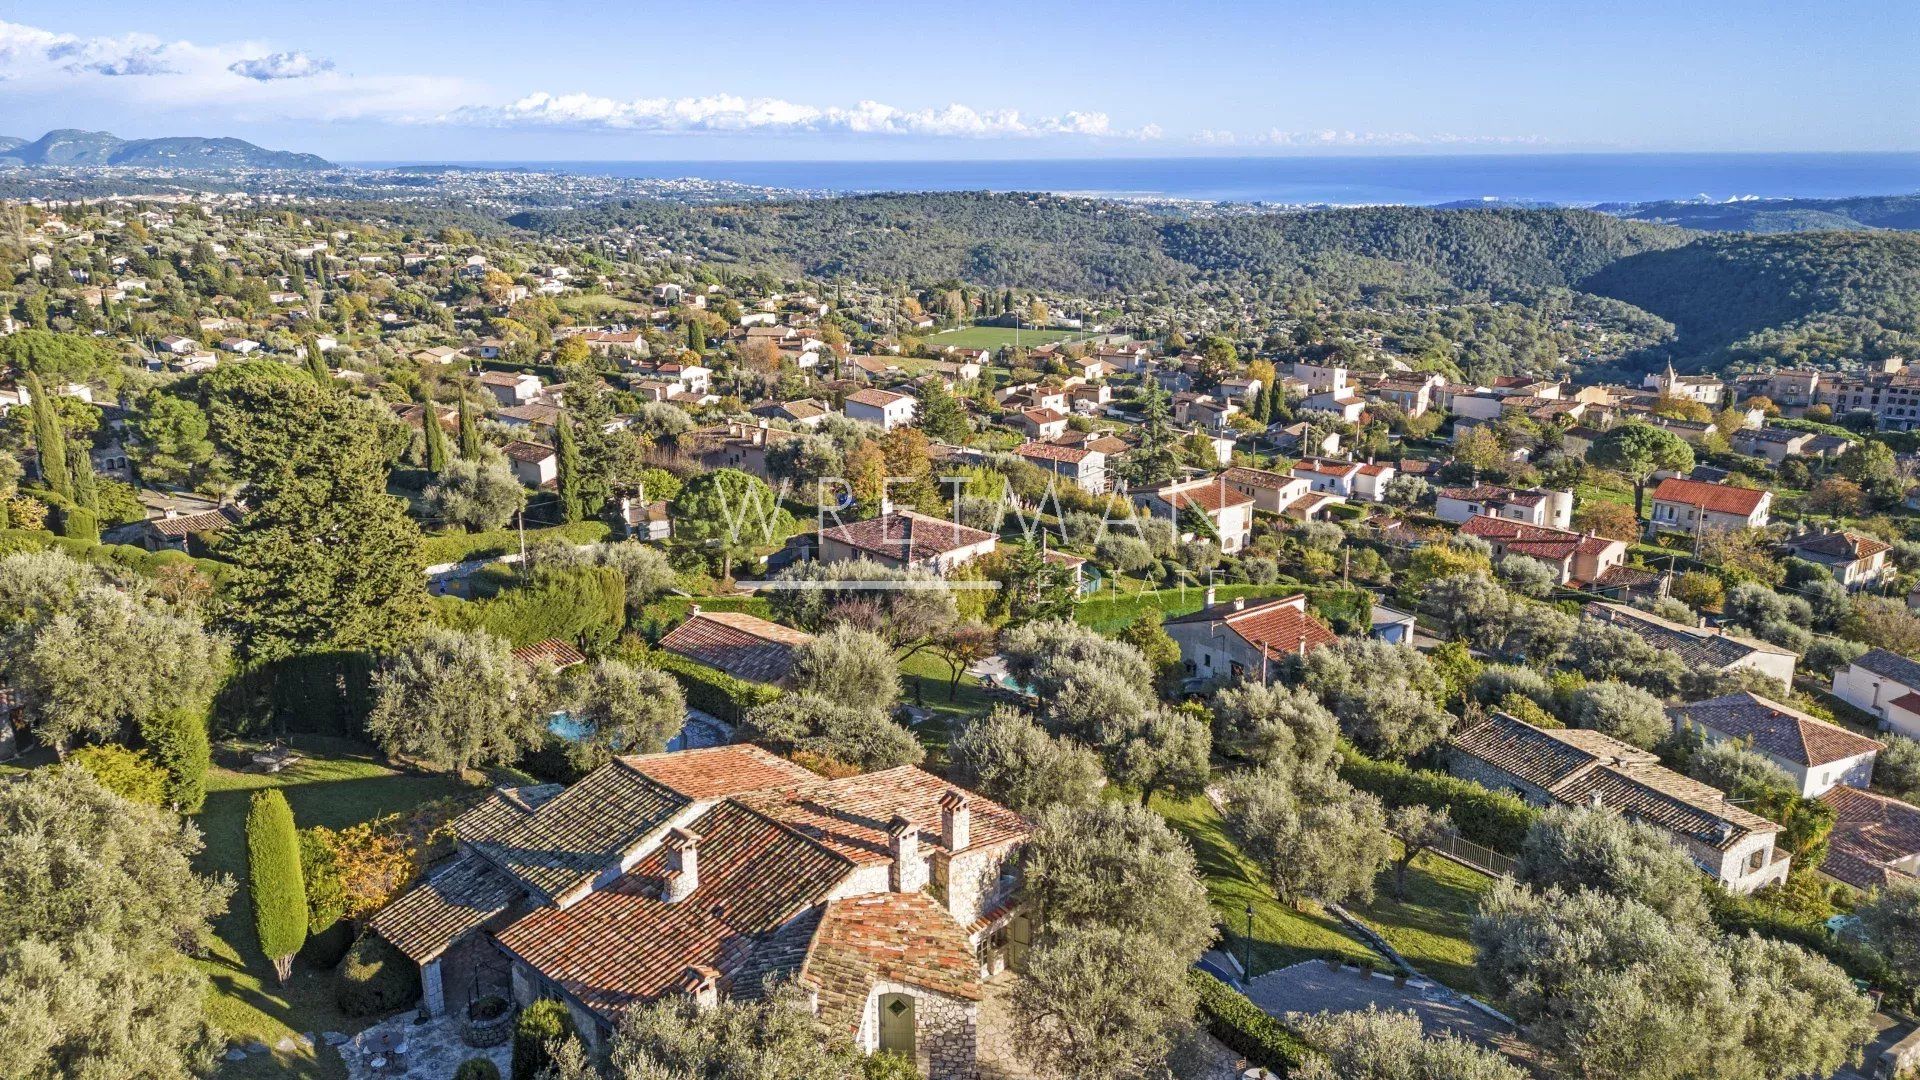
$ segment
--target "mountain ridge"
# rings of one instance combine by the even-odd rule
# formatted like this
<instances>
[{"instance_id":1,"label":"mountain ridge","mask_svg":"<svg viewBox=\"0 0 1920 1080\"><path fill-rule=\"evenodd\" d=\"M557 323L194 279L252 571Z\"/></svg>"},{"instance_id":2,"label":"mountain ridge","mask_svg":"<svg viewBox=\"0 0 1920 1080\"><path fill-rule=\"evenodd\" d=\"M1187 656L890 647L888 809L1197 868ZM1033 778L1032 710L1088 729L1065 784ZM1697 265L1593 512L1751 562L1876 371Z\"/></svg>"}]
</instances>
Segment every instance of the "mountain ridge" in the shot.
<instances>
[{"instance_id":1,"label":"mountain ridge","mask_svg":"<svg viewBox=\"0 0 1920 1080\"><path fill-rule=\"evenodd\" d=\"M0 135L0 165L35 166L87 166L207 169L241 167L313 170L334 169L334 164L317 155L266 149L237 138L182 136L127 140L103 131L55 129L34 140Z\"/></svg>"}]
</instances>

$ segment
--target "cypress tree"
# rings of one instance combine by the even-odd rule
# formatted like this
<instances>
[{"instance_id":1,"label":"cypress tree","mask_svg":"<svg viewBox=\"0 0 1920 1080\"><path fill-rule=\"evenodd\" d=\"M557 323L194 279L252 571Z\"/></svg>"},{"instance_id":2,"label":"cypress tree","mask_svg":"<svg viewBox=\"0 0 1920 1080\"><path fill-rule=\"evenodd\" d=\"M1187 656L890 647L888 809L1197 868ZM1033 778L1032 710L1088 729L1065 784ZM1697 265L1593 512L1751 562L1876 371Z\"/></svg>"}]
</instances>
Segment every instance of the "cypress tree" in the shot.
<instances>
[{"instance_id":1,"label":"cypress tree","mask_svg":"<svg viewBox=\"0 0 1920 1080\"><path fill-rule=\"evenodd\" d=\"M76 436L68 444L67 458L72 479L73 501L77 507L97 514L99 507L98 479L93 469L88 443Z\"/></svg>"},{"instance_id":2,"label":"cypress tree","mask_svg":"<svg viewBox=\"0 0 1920 1080\"><path fill-rule=\"evenodd\" d=\"M563 412L558 418L556 429L557 483L565 523L575 523L584 518L584 501L581 489L581 459L569 416Z\"/></svg>"},{"instance_id":3,"label":"cypress tree","mask_svg":"<svg viewBox=\"0 0 1920 1080\"><path fill-rule=\"evenodd\" d=\"M687 325L688 333L688 348L697 353L704 351L705 343L705 336L697 320L690 320Z\"/></svg>"},{"instance_id":4,"label":"cypress tree","mask_svg":"<svg viewBox=\"0 0 1920 1080\"><path fill-rule=\"evenodd\" d=\"M290 976L293 957L305 942L308 926L308 914L296 827L291 809L280 790L271 789L254 794L247 817L248 871L255 927L262 950L273 963L278 980L283 986Z\"/></svg>"},{"instance_id":5,"label":"cypress tree","mask_svg":"<svg viewBox=\"0 0 1920 1080\"><path fill-rule=\"evenodd\" d=\"M332 377L316 338L309 336L305 342L305 349L308 371L320 385L330 387L334 384Z\"/></svg>"},{"instance_id":6,"label":"cypress tree","mask_svg":"<svg viewBox=\"0 0 1920 1080\"><path fill-rule=\"evenodd\" d=\"M27 380L33 415L34 438L40 457L40 469L42 481L51 491L65 499L72 500L73 487L66 456L67 444L57 409L37 373L29 373Z\"/></svg>"},{"instance_id":7,"label":"cypress tree","mask_svg":"<svg viewBox=\"0 0 1920 1080\"><path fill-rule=\"evenodd\" d=\"M448 449L444 431L440 423L437 408L431 397L427 395L423 402L424 413L422 417L425 466L428 472L437 476L446 470L448 462Z\"/></svg>"},{"instance_id":8,"label":"cypress tree","mask_svg":"<svg viewBox=\"0 0 1920 1080\"><path fill-rule=\"evenodd\" d=\"M140 737L147 751L167 774L167 799L177 813L197 814L204 806L206 794L206 779L210 764L210 748L206 710L182 705L141 721Z\"/></svg>"},{"instance_id":9,"label":"cypress tree","mask_svg":"<svg viewBox=\"0 0 1920 1080\"><path fill-rule=\"evenodd\" d=\"M475 461L479 459L481 450L481 441L467 395L462 393L458 402L458 423L459 455L463 460Z\"/></svg>"}]
</instances>

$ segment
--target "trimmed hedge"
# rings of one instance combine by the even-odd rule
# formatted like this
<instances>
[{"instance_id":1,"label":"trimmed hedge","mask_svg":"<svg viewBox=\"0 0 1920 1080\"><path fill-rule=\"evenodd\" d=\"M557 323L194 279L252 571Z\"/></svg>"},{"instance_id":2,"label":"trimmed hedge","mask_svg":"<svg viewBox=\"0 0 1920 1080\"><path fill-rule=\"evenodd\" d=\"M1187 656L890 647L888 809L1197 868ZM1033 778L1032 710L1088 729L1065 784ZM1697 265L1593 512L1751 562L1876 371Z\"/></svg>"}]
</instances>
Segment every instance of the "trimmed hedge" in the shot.
<instances>
[{"instance_id":1,"label":"trimmed hedge","mask_svg":"<svg viewBox=\"0 0 1920 1080\"><path fill-rule=\"evenodd\" d=\"M420 547L423 564L429 566L518 552L520 547L520 533L513 529L501 529L478 533L452 533L426 537ZM584 521L554 527L526 530L525 539L529 547L541 539L560 539L576 545L603 542L611 536L611 526L602 521Z\"/></svg>"},{"instance_id":2,"label":"trimmed hedge","mask_svg":"<svg viewBox=\"0 0 1920 1080\"><path fill-rule=\"evenodd\" d=\"M732 725L743 724L748 711L779 698L781 691L775 687L745 681L675 654L653 649L643 657L646 663L673 676L682 685L687 705L708 713Z\"/></svg>"},{"instance_id":3,"label":"trimmed hedge","mask_svg":"<svg viewBox=\"0 0 1920 1080\"><path fill-rule=\"evenodd\" d=\"M1206 972L1189 968L1188 981L1198 995L1201 1016L1209 1032L1222 1043L1254 1064L1268 1069L1282 1077L1291 1076L1315 1051L1277 1019L1262 1010L1247 997Z\"/></svg>"},{"instance_id":4,"label":"trimmed hedge","mask_svg":"<svg viewBox=\"0 0 1920 1080\"><path fill-rule=\"evenodd\" d=\"M1492 790L1477 783L1438 772L1411 769L1405 765L1371 759L1350 746L1343 746L1339 774L1346 782L1381 799L1390 808L1413 804L1448 808L1455 827L1465 839L1502 853L1519 852L1529 828L1540 816L1540 811L1513 795Z\"/></svg>"},{"instance_id":5,"label":"trimmed hedge","mask_svg":"<svg viewBox=\"0 0 1920 1080\"><path fill-rule=\"evenodd\" d=\"M400 1009L418 1000L422 992L418 969L411 960L383 939L372 933L365 933L349 950L337 973L336 1002L341 1012L350 1017L377 1016Z\"/></svg>"}]
</instances>

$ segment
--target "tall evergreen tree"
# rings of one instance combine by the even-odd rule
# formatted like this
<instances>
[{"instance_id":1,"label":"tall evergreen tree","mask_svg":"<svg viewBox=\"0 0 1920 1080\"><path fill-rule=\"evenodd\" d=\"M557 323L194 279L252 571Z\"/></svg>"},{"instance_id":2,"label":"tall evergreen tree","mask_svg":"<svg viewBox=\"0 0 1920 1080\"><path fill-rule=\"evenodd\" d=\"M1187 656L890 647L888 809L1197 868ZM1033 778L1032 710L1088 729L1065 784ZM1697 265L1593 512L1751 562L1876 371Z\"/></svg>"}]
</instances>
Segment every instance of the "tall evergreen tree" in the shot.
<instances>
[{"instance_id":1,"label":"tall evergreen tree","mask_svg":"<svg viewBox=\"0 0 1920 1080\"><path fill-rule=\"evenodd\" d=\"M437 406L430 395L423 395L422 427L424 440L424 464L427 471L436 476L444 472L448 462L448 448L445 433L440 422Z\"/></svg>"},{"instance_id":2,"label":"tall evergreen tree","mask_svg":"<svg viewBox=\"0 0 1920 1080\"><path fill-rule=\"evenodd\" d=\"M37 373L28 373L27 386L33 411L34 441L40 457L40 470L43 483L57 495L70 500L74 494L67 458L67 442L56 404L46 391L43 382Z\"/></svg>"},{"instance_id":3,"label":"tall evergreen tree","mask_svg":"<svg viewBox=\"0 0 1920 1080\"><path fill-rule=\"evenodd\" d=\"M968 424L965 412L941 379L936 377L928 380L921 388L918 410L918 424L929 438L946 443L961 443L968 433Z\"/></svg>"},{"instance_id":4,"label":"tall evergreen tree","mask_svg":"<svg viewBox=\"0 0 1920 1080\"><path fill-rule=\"evenodd\" d=\"M697 353L703 352L706 344L704 332L698 320L690 320L687 325L687 344L689 349Z\"/></svg>"},{"instance_id":5,"label":"tall evergreen tree","mask_svg":"<svg viewBox=\"0 0 1920 1080\"><path fill-rule=\"evenodd\" d=\"M67 458L72 479L72 498L77 507L97 514L99 507L99 490L98 477L94 471L87 441L79 437L73 437L68 444Z\"/></svg>"},{"instance_id":6,"label":"tall evergreen tree","mask_svg":"<svg viewBox=\"0 0 1920 1080\"><path fill-rule=\"evenodd\" d=\"M291 975L293 957L305 942L308 926L307 902L300 857L300 847L292 810L280 790L271 789L254 794L246 820L249 888L252 902L254 926L263 952L272 962L279 981L283 986Z\"/></svg>"},{"instance_id":7,"label":"tall evergreen tree","mask_svg":"<svg viewBox=\"0 0 1920 1080\"><path fill-rule=\"evenodd\" d=\"M582 458L575 438L571 419L565 412L558 417L556 428L557 484L565 523L573 523L582 520L586 514L582 486Z\"/></svg>"},{"instance_id":8,"label":"tall evergreen tree","mask_svg":"<svg viewBox=\"0 0 1920 1080\"><path fill-rule=\"evenodd\" d=\"M305 339L304 347L307 369L319 385L329 387L333 385L332 376L316 338L310 335Z\"/></svg>"},{"instance_id":9,"label":"tall evergreen tree","mask_svg":"<svg viewBox=\"0 0 1920 1080\"><path fill-rule=\"evenodd\" d=\"M482 444L467 394L462 393L458 402L458 423L459 455L463 460L474 461L479 460Z\"/></svg>"}]
</instances>

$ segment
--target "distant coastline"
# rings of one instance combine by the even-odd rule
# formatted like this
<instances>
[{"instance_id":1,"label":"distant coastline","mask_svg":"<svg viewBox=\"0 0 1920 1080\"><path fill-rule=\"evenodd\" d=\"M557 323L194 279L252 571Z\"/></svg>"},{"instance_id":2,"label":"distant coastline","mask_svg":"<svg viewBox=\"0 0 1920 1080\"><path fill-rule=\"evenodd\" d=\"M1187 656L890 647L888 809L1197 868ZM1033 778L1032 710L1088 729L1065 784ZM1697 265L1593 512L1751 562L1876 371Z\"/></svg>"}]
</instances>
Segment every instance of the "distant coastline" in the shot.
<instances>
[{"instance_id":1,"label":"distant coastline","mask_svg":"<svg viewBox=\"0 0 1920 1080\"><path fill-rule=\"evenodd\" d=\"M1303 205L1435 205L1483 201L1570 206L1701 198L1715 202L1747 198L1825 198L1920 193L1920 152L1896 153L1629 153L1296 157L1212 157L909 161L390 161L349 163L362 168L432 165L501 169L510 168L650 179L700 178L795 190L846 192L991 190L1052 192L1103 197Z\"/></svg>"}]
</instances>

